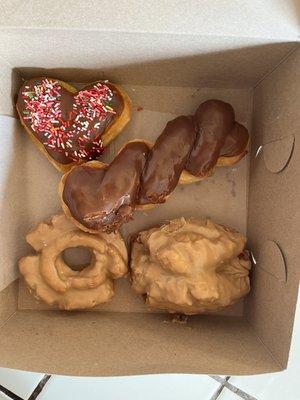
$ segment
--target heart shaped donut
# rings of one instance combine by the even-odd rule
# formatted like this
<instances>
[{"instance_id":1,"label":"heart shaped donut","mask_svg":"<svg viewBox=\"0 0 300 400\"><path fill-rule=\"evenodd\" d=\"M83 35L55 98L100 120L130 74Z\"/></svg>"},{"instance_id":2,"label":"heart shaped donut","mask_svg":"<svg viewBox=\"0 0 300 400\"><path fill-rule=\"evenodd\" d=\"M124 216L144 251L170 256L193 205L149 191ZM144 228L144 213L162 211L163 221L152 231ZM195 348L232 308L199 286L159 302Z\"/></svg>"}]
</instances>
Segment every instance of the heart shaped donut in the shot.
<instances>
[{"instance_id":1,"label":"heart shaped donut","mask_svg":"<svg viewBox=\"0 0 300 400\"><path fill-rule=\"evenodd\" d=\"M107 81L97 81L86 86L80 90L60 80L41 77L43 78L34 78L24 83L20 89L16 106L21 122L33 141L59 171L66 172L73 166L91 160L97 159L102 154L104 147L118 135L129 121L131 114L131 101L127 94L119 87Z\"/></svg>"}]
</instances>

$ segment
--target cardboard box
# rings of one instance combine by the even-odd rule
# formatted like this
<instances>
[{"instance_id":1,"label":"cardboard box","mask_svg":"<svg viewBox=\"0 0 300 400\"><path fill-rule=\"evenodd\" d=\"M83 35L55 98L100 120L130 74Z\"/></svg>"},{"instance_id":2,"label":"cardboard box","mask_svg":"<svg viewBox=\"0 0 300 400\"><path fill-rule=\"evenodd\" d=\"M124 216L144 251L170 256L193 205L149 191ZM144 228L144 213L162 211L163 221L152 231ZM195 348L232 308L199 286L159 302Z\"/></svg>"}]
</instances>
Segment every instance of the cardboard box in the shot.
<instances>
[{"instance_id":1,"label":"cardboard box","mask_svg":"<svg viewBox=\"0 0 300 400\"><path fill-rule=\"evenodd\" d=\"M4 367L61 374L102 376L156 373L173 373L254 374L284 369L287 365L299 280L299 221L300 170L299 147L300 57L298 24L299 8L297 1L288 1L280 7L277 2L265 1L146 2L132 1L105 2L52 1L46 5L41 1L5 1L1 1L0 25L0 83L1 198L0 250L1 258L0 283L0 364ZM248 245L256 262L252 271L252 291L246 300L218 315L193 316L185 326L172 324L169 316L162 313L148 313L139 297L133 294L126 279L118 281L114 301L89 312L58 312L35 301L18 278L17 259L31 251L24 241L25 233L37 222L61 211L56 187L61 176L31 143L15 117L15 96L23 79L43 75L55 77L71 82L87 82L104 78L123 85L133 100L134 116L125 131L111 146L105 156L108 161L127 139L139 137L155 139L169 119L176 115L191 113L204 100L212 97L228 101L234 106L238 121L248 126L251 132L251 153L234 167L218 169L214 175L202 183L177 188L167 203L146 213L137 213L135 221L123 227L124 236L166 219L183 215L208 216L217 221L235 227L248 236Z\"/></svg>"}]
</instances>

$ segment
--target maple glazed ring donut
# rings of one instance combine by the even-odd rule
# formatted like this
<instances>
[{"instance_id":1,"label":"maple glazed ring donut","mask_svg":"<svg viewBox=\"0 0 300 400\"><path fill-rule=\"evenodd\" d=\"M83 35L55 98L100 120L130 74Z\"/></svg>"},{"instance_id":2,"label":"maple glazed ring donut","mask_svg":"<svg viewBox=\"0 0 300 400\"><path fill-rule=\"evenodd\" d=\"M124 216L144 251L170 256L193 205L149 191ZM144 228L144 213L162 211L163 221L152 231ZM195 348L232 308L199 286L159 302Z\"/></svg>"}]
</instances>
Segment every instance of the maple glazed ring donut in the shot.
<instances>
[{"instance_id":1,"label":"maple glazed ring donut","mask_svg":"<svg viewBox=\"0 0 300 400\"><path fill-rule=\"evenodd\" d=\"M26 236L27 242L36 250L37 254L23 257L19 262L19 268L30 290L36 298L40 299L50 305L56 305L61 309L69 310L90 308L110 300L114 294L113 280L120 278L128 273L127 264L127 252L125 244L119 233L109 234L102 233L95 235L91 235L78 229L63 215L53 216L50 223L42 222ZM93 255L91 263L80 271L74 270L66 264L62 256L63 251L75 247L84 247L90 249Z\"/></svg>"},{"instance_id":2,"label":"maple glazed ring donut","mask_svg":"<svg viewBox=\"0 0 300 400\"><path fill-rule=\"evenodd\" d=\"M34 78L24 83L20 89L16 106L21 123L37 147L59 171L66 172L73 166L100 157L105 147L120 133L131 118L131 100L122 88L107 81L97 81L86 86L80 90L60 80L49 78Z\"/></svg>"}]
</instances>

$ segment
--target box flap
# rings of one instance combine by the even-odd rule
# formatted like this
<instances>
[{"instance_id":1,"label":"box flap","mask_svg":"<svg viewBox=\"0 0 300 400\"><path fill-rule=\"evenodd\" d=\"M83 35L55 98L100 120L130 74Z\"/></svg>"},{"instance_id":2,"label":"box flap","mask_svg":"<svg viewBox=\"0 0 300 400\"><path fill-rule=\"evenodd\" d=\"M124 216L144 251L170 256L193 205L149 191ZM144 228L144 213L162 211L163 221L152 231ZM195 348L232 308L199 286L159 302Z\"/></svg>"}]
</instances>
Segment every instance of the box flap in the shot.
<instances>
[{"instance_id":1,"label":"box flap","mask_svg":"<svg viewBox=\"0 0 300 400\"><path fill-rule=\"evenodd\" d=\"M257 261L252 280L252 292L247 303L246 315L263 341L282 364L286 366L290 344L300 274L299 263L300 237L299 233L300 219L299 207L300 189L300 144L299 137L300 127L299 110L300 88L300 50L297 50L271 74L267 77L254 89L254 121L252 147L250 183L248 225L249 244ZM276 244L270 246L270 241ZM261 151L257 152L260 147Z\"/></svg>"},{"instance_id":2,"label":"box flap","mask_svg":"<svg viewBox=\"0 0 300 400\"><path fill-rule=\"evenodd\" d=\"M174 34L141 33L119 32L70 30L0 29L0 55L13 66L20 70L24 78L41 75L51 76L71 81L84 82L105 78L117 83L130 83L144 85L182 86L247 87L253 86L259 79L273 68L296 44L292 42L284 43L276 43L270 39L254 38L256 39L216 36L198 36L191 34L182 35ZM8 42L14 46L7 46Z\"/></svg>"},{"instance_id":3,"label":"box flap","mask_svg":"<svg viewBox=\"0 0 300 400\"><path fill-rule=\"evenodd\" d=\"M158 373L184 373L249 374L275 371L280 369L244 320L234 317L210 317L206 316L194 317L185 325L172 322L172 317L162 314L91 313L22 311L13 316L0 331L0 342L1 366L13 368L59 374L90 376L104 376Z\"/></svg>"},{"instance_id":4,"label":"box flap","mask_svg":"<svg viewBox=\"0 0 300 400\"><path fill-rule=\"evenodd\" d=\"M27 246L22 237L24 237L28 227L28 223L27 219L28 213L26 198L26 186L25 184L26 176L24 172L26 166L25 135L21 129L18 121L12 117L4 116L0 116L0 144L2 150L0 154L0 217L1 221L0 228L0 235L1 239L0 244L1 263L0 274L0 291L3 289L18 277L17 266L16 260L24 254L27 250Z\"/></svg>"},{"instance_id":5,"label":"box flap","mask_svg":"<svg viewBox=\"0 0 300 400\"><path fill-rule=\"evenodd\" d=\"M277 139L264 143L262 148L263 150L262 155L263 153L264 162L266 167L270 172L277 173L281 172L287 165L293 153L294 147L295 137L293 133L292 133L287 136L281 137Z\"/></svg>"},{"instance_id":6,"label":"box flap","mask_svg":"<svg viewBox=\"0 0 300 400\"><path fill-rule=\"evenodd\" d=\"M18 287L19 283L18 280L16 280L10 284L4 289L0 292L0 327L11 317L13 313L15 313L17 309L18 295Z\"/></svg>"},{"instance_id":7,"label":"box flap","mask_svg":"<svg viewBox=\"0 0 300 400\"><path fill-rule=\"evenodd\" d=\"M282 2L267 0L262 1L258 0L226 0L178 1L161 1L149 0L143 3L139 0L122 0L114 1L108 0L83 2L78 0L54 0L47 2L40 0L1 0L0 25L8 27L45 28L53 28L115 31L138 32L151 32L185 34L189 33L201 35L271 38L281 40L297 40L299 32L299 3L294 0L286 0Z\"/></svg>"},{"instance_id":8,"label":"box flap","mask_svg":"<svg viewBox=\"0 0 300 400\"><path fill-rule=\"evenodd\" d=\"M15 94L20 86L22 81L21 77L17 71L11 67L11 65L3 59L2 59L0 55L0 115L8 115L12 116L15 115L15 110L14 106Z\"/></svg>"}]
</instances>

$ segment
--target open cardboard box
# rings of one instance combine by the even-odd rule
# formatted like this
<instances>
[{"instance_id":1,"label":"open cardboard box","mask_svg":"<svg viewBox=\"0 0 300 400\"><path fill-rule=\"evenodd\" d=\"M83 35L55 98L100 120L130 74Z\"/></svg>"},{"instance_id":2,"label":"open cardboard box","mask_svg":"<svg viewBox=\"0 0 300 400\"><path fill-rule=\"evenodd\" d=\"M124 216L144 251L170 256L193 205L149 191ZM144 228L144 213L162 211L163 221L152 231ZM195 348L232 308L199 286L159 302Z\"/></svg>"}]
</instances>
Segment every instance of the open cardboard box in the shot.
<instances>
[{"instance_id":1,"label":"open cardboard box","mask_svg":"<svg viewBox=\"0 0 300 400\"><path fill-rule=\"evenodd\" d=\"M287 365L298 288L300 164L299 153L300 51L297 47L297 32L270 2L260 9L257 1L241 1L239 10L230 2L211 1L187 6L182 2L146 3L146 15L141 15L138 2L118 2L117 12L113 12L111 2L102 4L100 23L93 4L69 8L71 2L52 1L48 6L37 1L2 1L0 48L1 203L0 336L0 364L4 367L61 374L101 376L175 372L180 373L253 374L281 370ZM158 222L183 215L208 216L217 221L235 227L248 236L248 245L255 261L251 274L252 290L246 300L218 315L202 315L189 318L187 325L172 324L170 316L160 313L148 313L139 297L132 293L127 278L117 282L114 301L89 312L61 312L50 309L32 298L18 277L17 262L19 257L31 251L25 242L25 233L37 222L61 211L56 187L61 176L32 144L16 119L14 106L16 93L23 79L42 75L55 77L71 82L87 82L104 78L123 85L133 100L133 118L123 134L110 146L105 156L108 161L127 139L139 137L153 139L160 133L166 122L176 115L191 113L204 99L217 98L230 102L235 108L238 121L248 126L251 133L251 153L233 168L219 168L212 177L201 183L177 188L167 203L146 213L137 213L135 220L122 229L124 237ZM288 1L285 6L296 6L297 2Z\"/></svg>"}]
</instances>

